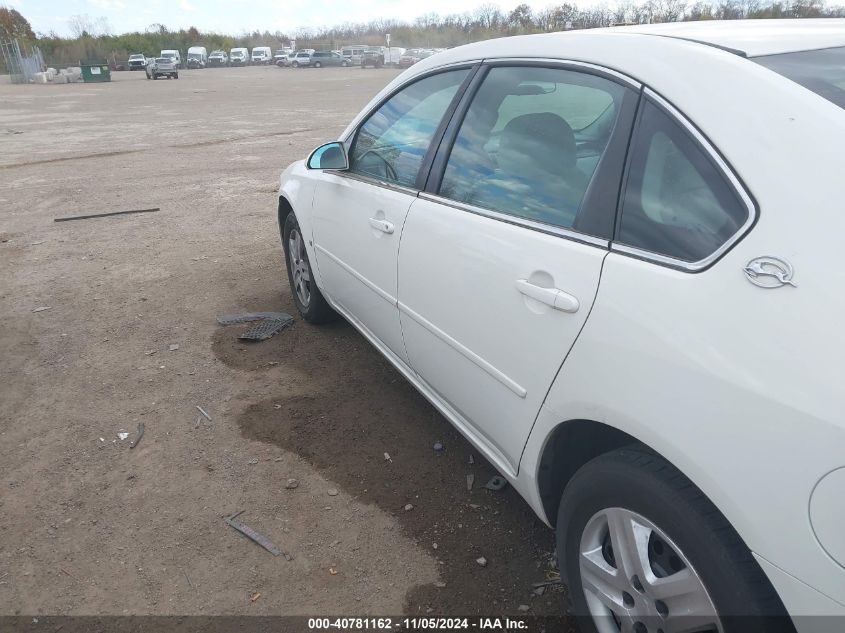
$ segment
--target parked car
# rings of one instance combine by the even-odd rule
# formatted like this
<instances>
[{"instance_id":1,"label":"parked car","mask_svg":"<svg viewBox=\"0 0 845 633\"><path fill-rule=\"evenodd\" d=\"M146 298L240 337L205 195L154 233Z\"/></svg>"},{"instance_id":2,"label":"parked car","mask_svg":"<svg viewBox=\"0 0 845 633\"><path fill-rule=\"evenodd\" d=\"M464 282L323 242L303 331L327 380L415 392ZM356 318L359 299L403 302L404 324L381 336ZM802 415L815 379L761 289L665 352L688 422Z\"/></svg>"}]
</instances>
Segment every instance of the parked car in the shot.
<instances>
[{"instance_id":1,"label":"parked car","mask_svg":"<svg viewBox=\"0 0 845 633\"><path fill-rule=\"evenodd\" d=\"M228 66L229 62L229 58L225 51L221 50L215 50L209 55L208 60L208 67L223 67Z\"/></svg>"},{"instance_id":2,"label":"parked car","mask_svg":"<svg viewBox=\"0 0 845 633\"><path fill-rule=\"evenodd\" d=\"M188 49L186 64L189 69L202 69L206 67L208 62L207 48L200 46L193 46Z\"/></svg>"},{"instance_id":3,"label":"parked car","mask_svg":"<svg viewBox=\"0 0 845 633\"><path fill-rule=\"evenodd\" d=\"M360 64L362 68L369 66L379 68L385 65L385 53L386 47L378 46L372 46L374 47L369 47L362 53Z\"/></svg>"},{"instance_id":4,"label":"parked car","mask_svg":"<svg viewBox=\"0 0 845 633\"><path fill-rule=\"evenodd\" d=\"M387 65L396 65L406 50L403 48L397 47L371 46L366 49L361 58L361 67L373 66L377 68Z\"/></svg>"},{"instance_id":5,"label":"parked car","mask_svg":"<svg viewBox=\"0 0 845 633\"><path fill-rule=\"evenodd\" d=\"M311 62L311 58L313 51L303 50L299 50L295 55L290 63L293 68L296 68L306 66L310 66Z\"/></svg>"},{"instance_id":6,"label":"parked car","mask_svg":"<svg viewBox=\"0 0 845 633\"><path fill-rule=\"evenodd\" d=\"M152 79L156 80L161 77L179 79L178 70L178 65L173 57L158 57L160 58L151 59L149 64L146 67L146 71L147 79Z\"/></svg>"},{"instance_id":7,"label":"parked car","mask_svg":"<svg viewBox=\"0 0 845 633\"><path fill-rule=\"evenodd\" d=\"M182 69L182 60L181 56L180 51L173 49L166 49L161 51L160 57L166 57L174 60L177 69Z\"/></svg>"},{"instance_id":8,"label":"parked car","mask_svg":"<svg viewBox=\"0 0 845 633\"><path fill-rule=\"evenodd\" d=\"M434 54L433 51L421 49L407 49L399 58L397 63L398 67L407 68L420 61Z\"/></svg>"},{"instance_id":9,"label":"parked car","mask_svg":"<svg viewBox=\"0 0 845 633\"><path fill-rule=\"evenodd\" d=\"M251 65L266 65L272 63L273 59L270 47L264 46L253 47L251 54Z\"/></svg>"},{"instance_id":10,"label":"parked car","mask_svg":"<svg viewBox=\"0 0 845 633\"><path fill-rule=\"evenodd\" d=\"M845 154L845 20L755 20L635 26L499 39L458 47L416 64L378 94L341 136L285 170L281 175L278 217L292 295L302 319L313 324L344 316L494 465L556 533L560 568L575 614L589 617L596 631L817 631L822 620L801 615L845 616L845 399L838 362L845 354L841 205Z\"/></svg>"},{"instance_id":11,"label":"parked car","mask_svg":"<svg viewBox=\"0 0 845 633\"><path fill-rule=\"evenodd\" d=\"M310 65L315 68L319 68L325 66L339 66L346 67L351 65L351 62L340 54L334 51L316 51L311 54L310 61Z\"/></svg>"},{"instance_id":12,"label":"parked car","mask_svg":"<svg viewBox=\"0 0 845 633\"><path fill-rule=\"evenodd\" d=\"M247 66L250 58L248 49L241 47L231 48L229 55L229 62L231 66Z\"/></svg>"},{"instance_id":13,"label":"parked car","mask_svg":"<svg viewBox=\"0 0 845 633\"><path fill-rule=\"evenodd\" d=\"M128 66L130 71L139 70L144 70L147 64L147 57L143 54L131 54L128 60Z\"/></svg>"},{"instance_id":14,"label":"parked car","mask_svg":"<svg viewBox=\"0 0 845 633\"><path fill-rule=\"evenodd\" d=\"M278 49L274 52L273 59L274 63L278 64L279 61L286 61L291 53L293 53L292 49L282 48L283 49Z\"/></svg>"},{"instance_id":15,"label":"parked car","mask_svg":"<svg viewBox=\"0 0 845 633\"><path fill-rule=\"evenodd\" d=\"M341 54L348 59L354 65L360 65L362 56L366 50L368 46L359 45L355 46L345 47L341 50Z\"/></svg>"}]
</instances>

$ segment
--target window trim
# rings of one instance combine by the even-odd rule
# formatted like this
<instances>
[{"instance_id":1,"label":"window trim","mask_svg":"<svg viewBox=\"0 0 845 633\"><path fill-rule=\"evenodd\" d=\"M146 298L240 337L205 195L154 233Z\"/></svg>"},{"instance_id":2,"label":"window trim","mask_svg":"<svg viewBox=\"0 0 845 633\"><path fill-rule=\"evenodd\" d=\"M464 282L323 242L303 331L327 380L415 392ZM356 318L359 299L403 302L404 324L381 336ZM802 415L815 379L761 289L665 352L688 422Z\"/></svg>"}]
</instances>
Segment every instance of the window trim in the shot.
<instances>
[{"instance_id":1,"label":"window trim","mask_svg":"<svg viewBox=\"0 0 845 633\"><path fill-rule=\"evenodd\" d=\"M360 121L357 126L340 140L349 156L361 129L386 103L399 93L420 81L439 74L467 69L469 72L459 86L452 100L440 120L418 171L416 181L413 187L363 175L349 170L331 172L337 175L377 186L415 195L423 189L430 170L433 159L447 126L481 66L480 61L469 61L439 67L415 76L410 80L398 86L375 104Z\"/></svg>"},{"instance_id":2,"label":"window trim","mask_svg":"<svg viewBox=\"0 0 845 633\"><path fill-rule=\"evenodd\" d=\"M483 62L487 67L510 66L560 68L597 75L624 85L637 91L644 87L642 83L631 77L609 68L592 63L574 60L548 58L520 57L508 57L506 58L485 58Z\"/></svg>"},{"instance_id":3,"label":"window trim","mask_svg":"<svg viewBox=\"0 0 845 633\"><path fill-rule=\"evenodd\" d=\"M575 231L554 225L530 220L519 216L511 215L457 201L428 192L423 191L419 193L418 198L484 217L543 233L598 247L607 250L610 244L610 240Z\"/></svg>"},{"instance_id":4,"label":"window trim","mask_svg":"<svg viewBox=\"0 0 845 633\"><path fill-rule=\"evenodd\" d=\"M628 155L640 101L643 84L614 70L586 62L544 58L497 58L483 60L472 82L465 91L442 137L423 188L419 196L451 207L541 232L608 249L615 232L614 224L628 162ZM633 112L628 112L627 128L620 132L617 128L625 113L621 110L611 135L623 132L625 143L625 153L622 157L621 168L617 173L616 207L607 211L611 230L605 238L582 232L478 207L439 196L439 191L449 158L467 113L490 70L497 67L528 67L570 71L598 76L621 85L634 93ZM585 195L585 200L592 187L592 181ZM602 165L600 160L596 170Z\"/></svg>"},{"instance_id":5,"label":"window trim","mask_svg":"<svg viewBox=\"0 0 845 633\"><path fill-rule=\"evenodd\" d=\"M717 262L743 238L749 233L759 218L759 206L738 175L701 130L697 127L667 100L648 86L644 86L633 133L630 140L623 178L617 202L615 229L609 249L613 252L691 273L702 272ZM643 108L646 101L650 102L684 130L690 138L705 154L715 169L724 179L747 209L747 217L742 226L717 249L706 257L694 262L688 262L680 259L624 244L618 241L621 228L622 210L633 158L630 149L638 137Z\"/></svg>"}]
</instances>

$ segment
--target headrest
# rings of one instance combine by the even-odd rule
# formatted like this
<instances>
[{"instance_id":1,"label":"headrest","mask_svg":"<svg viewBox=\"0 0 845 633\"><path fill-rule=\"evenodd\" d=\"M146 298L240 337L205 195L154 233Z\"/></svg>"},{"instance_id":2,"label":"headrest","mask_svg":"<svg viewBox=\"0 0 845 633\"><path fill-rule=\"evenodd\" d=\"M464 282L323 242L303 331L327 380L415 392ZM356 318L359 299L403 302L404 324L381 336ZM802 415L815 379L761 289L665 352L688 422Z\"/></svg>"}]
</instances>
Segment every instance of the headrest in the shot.
<instances>
[{"instance_id":1,"label":"headrest","mask_svg":"<svg viewBox=\"0 0 845 633\"><path fill-rule=\"evenodd\" d=\"M514 118L502 130L499 147L500 160L514 159L514 155L521 155L550 174L558 174L576 166L576 144L573 130L563 118L555 114L546 112L522 115ZM507 169L507 164L501 166Z\"/></svg>"}]
</instances>

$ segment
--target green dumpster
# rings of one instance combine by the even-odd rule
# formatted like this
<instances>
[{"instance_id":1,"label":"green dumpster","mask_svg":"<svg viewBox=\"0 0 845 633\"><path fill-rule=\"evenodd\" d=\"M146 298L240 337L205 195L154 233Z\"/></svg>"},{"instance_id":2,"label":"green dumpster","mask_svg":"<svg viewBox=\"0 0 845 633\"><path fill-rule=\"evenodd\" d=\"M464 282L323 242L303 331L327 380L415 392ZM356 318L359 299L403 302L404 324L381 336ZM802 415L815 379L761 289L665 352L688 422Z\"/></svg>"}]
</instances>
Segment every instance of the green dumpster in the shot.
<instances>
[{"instance_id":1,"label":"green dumpster","mask_svg":"<svg viewBox=\"0 0 845 633\"><path fill-rule=\"evenodd\" d=\"M111 81L111 77L109 65L106 61L91 61L80 63L84 83L107 82Z\"/></svg>"}]
</instances>

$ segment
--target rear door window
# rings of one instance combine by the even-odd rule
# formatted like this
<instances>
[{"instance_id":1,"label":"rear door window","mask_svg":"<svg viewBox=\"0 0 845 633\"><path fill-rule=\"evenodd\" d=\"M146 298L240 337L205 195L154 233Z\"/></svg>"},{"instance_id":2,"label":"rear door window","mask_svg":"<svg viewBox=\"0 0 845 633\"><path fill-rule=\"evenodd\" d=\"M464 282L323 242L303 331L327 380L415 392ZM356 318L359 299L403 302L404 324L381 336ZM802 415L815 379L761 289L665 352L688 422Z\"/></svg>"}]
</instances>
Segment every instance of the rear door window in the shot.
<instances>
[{"instance_id":1,"label":"rear door window","mask_svg":"<svg viewBox=\"0 0 845 633\"><path fill-rule=\"evenodd\" d=\"M737 234L749 218L749 208L708 154L677 121L649 100L646 99L631 148L627 182L622 202L621 217L616 241L625 245L685 262L697 262L710 256Z\"/></svg>"},{"instance_id":2,"label":"rear door window","mask_svg":"<svg viewBox=\"0 0 845 633\"><path fill-rule=\"evenodd\" d=\"M627 88L600 76L564 69L531 67L497 67L490 70L467 112L449 157L439 192L445 198L509 215L568 229L573 227L590 182L611 136Z\"/></svg>"}]
</instances>

